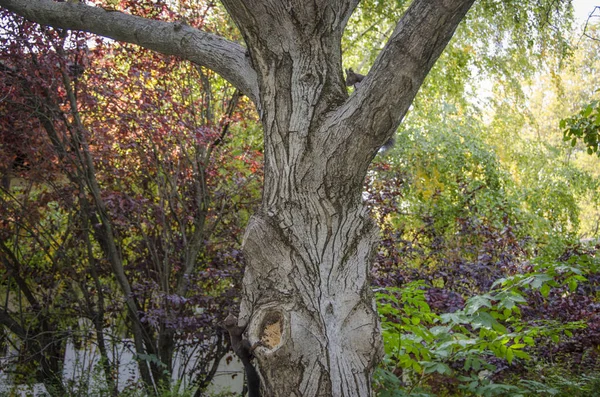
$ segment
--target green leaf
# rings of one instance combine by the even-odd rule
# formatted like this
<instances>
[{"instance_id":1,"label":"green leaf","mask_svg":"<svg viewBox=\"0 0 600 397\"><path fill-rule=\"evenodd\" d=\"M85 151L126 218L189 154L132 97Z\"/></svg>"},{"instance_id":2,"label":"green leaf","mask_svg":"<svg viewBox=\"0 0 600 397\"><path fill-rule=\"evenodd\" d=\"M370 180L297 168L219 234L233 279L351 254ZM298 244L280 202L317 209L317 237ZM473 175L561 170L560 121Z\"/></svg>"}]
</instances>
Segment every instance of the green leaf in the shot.
<instances>
[{"instance_id":1,"label":"green leaf","mask_svg":"<svg viewBox=\"0 0 600 397\"><path fill-rule=\"evenodd\" d=\"M573 278L569 281L569 290L572 292L576 290L578 285L578 281Z\"/></svg>"},{"instance_id":2,"label":"green leaf","mask_svg":"<svg viewBox=\"0 0 600 397\"><path fill-rule=\"evenodd\" d=\"M541 294L545 297L548 297L551 287L547 284L544 284L541 288L540 290Z\"/></svg>"},{"instance_id":3,"label":"green leaf","mask_svg":"<svg viewBox=\"0 0 600 397\"><path fill-rule=\"evenodd\" d=\"M526 360L530 360L531 358L531 356L527 353L521 350L514 350L513 353L515 357Z\"/></svg>"},{"instance_id":4,"label":"green leaf","mask_svg":"<svg viewBox=\"0 0 600 397\"><path fill-rule=\"evenodd\" d=\"M492 307L491 303L492 297L486 294L487 295L478 295L473 297L468 300L466 305L467 313L471 314L476 312L482 307L486 307L490 308Z\"/></svg>"},{"instance_id":5,"label":"green leaf","mask_svg":"<svg viewBox=\"0 0 600 397\"><path fill-rule=\"evenodd\" d=\"M533 281L531 283L531 287L535 289L539 288L546 282L553 280L553 277L547 274L537 274L533 277Z\"/></svg>"},{"instance_id":6,"label":"green leaf","mask_svg":"<svg viewBox=\"0 0 600 397\"><path fill-rule=\"evenodd\" d=\"M412 367L415 372L420 373L422 371L422 367L420 366L418 362L414 361L412 364Z\"/></svg>"},{"instance_id":7,"label":"green leaf","mask_svg":"<svg viewBox=\"0 0 600 397\"><path fill-rule=\"evenodd\" d=\"M506 352L506 358L509 364L511 364L514 358L514 351L512 349L508 349Z\"/></svg>"}]
</instances>

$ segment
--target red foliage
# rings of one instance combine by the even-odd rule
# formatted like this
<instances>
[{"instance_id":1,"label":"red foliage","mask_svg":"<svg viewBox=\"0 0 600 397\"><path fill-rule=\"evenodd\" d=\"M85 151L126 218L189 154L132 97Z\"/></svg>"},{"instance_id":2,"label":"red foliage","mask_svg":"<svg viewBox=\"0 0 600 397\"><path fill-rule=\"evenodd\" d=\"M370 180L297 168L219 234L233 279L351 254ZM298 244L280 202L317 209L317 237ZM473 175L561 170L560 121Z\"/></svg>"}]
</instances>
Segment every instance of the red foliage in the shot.
<instances>
[{"instance_id":1,"label":"red foliage","mask_svg":"<svg viewBox=\"0 0 600 397\"><path fill-rule=\"evenodd\" d=\"M147 335L174 335L179 343L214 341L215 323L236 303L243 266L239 245L249 208L257 203L262 175L261 150L247 146L235 148L227 144L232 138L233 124L241 125L249 116L250 104L211 73L172 57L163 56L131 46L123 46L100 40L92 40L88 35L40 27L4 12L0 16L6 34L0 38L0 113L0 153L0 243L15 256L10 269L4 268L8 285L21 290L28 289L41 301L25 309L33 313L43 308L49 317L67 313L73 318L96 316L96 303L101 295L114 298L105 303L107 325L119 319L125 308L113 281L114 265L106 253L105 222L100 215L105 210ZM120 1L119 6L133 13L173 20L179 18L161 2ZM58 288L65 283L80 286L87 301L70 288ZM11 284L10 277L18 277L23 283ZM99 198L94 194L94 183L99 187ZM98 276L102 282L99 288L93 281Z\"/></svg>"}]
</instances>

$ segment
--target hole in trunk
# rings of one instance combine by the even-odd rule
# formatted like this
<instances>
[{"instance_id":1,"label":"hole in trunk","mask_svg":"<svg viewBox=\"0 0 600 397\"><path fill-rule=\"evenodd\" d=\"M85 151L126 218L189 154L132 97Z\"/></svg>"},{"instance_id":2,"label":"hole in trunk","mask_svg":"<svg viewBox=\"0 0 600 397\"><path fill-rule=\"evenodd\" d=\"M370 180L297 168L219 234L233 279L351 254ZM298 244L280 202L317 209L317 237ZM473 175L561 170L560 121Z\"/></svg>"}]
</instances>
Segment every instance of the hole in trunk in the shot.
<instances>
[{"instance_id":1,"label":"hole in trunk","mask_svg":"<svg viewBox=\"0 0 600 397\"><path fill-rule=\"evenodd\" d=\"M283 316L278 312L269 312L263 320L262 327L261 326L262 331L260 340L261 340L263 346L269 349L272 349L277 346L281 343L283 326Z\"/></svg>"}]
</instances>

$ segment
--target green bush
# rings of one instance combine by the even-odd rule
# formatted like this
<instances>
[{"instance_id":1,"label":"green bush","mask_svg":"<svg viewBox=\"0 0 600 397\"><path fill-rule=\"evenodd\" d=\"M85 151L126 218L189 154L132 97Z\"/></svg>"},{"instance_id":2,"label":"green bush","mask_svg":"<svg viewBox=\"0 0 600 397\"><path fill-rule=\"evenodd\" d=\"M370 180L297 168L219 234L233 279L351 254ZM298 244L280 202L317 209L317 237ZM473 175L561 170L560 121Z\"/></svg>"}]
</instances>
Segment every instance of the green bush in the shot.
<instances>
[{"instance_id":1,"label":"green bush","mask_svg":"<svg viewBox=\"0 0 600 397\"><path fill-rule=\"evenodd\" d=\"M498 280L489 293L477 295L467 299L463 308L452 313L438 314L431 310L426 298L426 285L422 281L409 283L401 288L387 288L377 292L378 309L381 317L386 356L375 377L375 388L379 396L476 395L486 396L509 395L513 396L524 395L529 391L527 382L513 385L498 383L495 377L500 363L503 367L532 362L537 342L551 340L556 342L573 335L572 330L586 327L582 320L563 323L556 321L525 321L520 307L527 303L528 294L535 291L547 297L553 289L565 287L574 292L580 282L585 280L577 262L571 265L543 263L537 266L531 272Z\"/></svg>"}]
</instances>

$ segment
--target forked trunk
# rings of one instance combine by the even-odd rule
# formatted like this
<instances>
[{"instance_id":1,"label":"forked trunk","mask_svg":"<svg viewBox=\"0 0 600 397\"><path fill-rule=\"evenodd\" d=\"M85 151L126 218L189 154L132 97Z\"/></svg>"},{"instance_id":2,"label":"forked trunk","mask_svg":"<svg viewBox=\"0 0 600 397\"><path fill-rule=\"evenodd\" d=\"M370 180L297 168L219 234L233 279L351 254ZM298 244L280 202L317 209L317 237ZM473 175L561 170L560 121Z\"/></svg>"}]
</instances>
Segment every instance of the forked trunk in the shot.
<instances>
[{"instance_id":1,"label":"forked trunk","mask_svg":"<svg viewBox=\"0 0 600 397\"><path fill-rule=\"evenodd\" d=\"M247 335L252 344L260 340L264 345L254 350L262 381L263 396L370 396L370 376L382 356L382 343L369 282L369 268L377 241L377 230L361 201L362 182L373 153L359 155L351 141L342 139L352 129L346 124L332 123L327 114L348 99L342 76L340 40L343 17L337 18L327 10L299 9L296 14L283 10L284 5L272 2L273 8L253 15L258 19L252 31L242 31L249 46L249 55L259 77L261 119L265 132L265 177L262 210L251 218L244 240L244 251L247 261L244 280L244 299L241 310L241 322L248 322ZM320 12L331 17L329 26L316 16Z\"/></svg>"},{"instance_id":2,"label":"forked trunk","mask_svg":"<svg viewBox=\"0 0 600 397\"><path fill-rule=\"evenodd\" d=\"M363 205L361 196L364 178L371 160L396 129L424 78L472 2L453 0L442 2L416 1L409 9L369 74L352 96L348 97L342 73L341 36L355 2L340 1L301 3L272 1L254 2L227 0L225 4L241 31L248 48L248 57L257 75L259 91L258 105L265 136L265 176L262 209L251 220L244 239L244 251L247 261L240 318L251 344L263 342L254 352L262 380L264 396L346 396L367 397L371 395L371 376L383 353L378 317L370 289L369 273L378 238L377 229Z\"/></svg>"}]
</instances>

